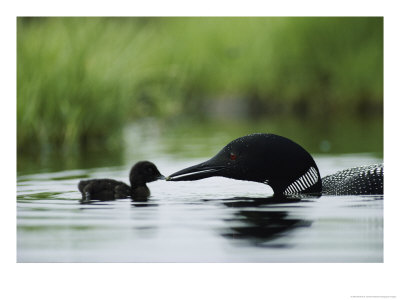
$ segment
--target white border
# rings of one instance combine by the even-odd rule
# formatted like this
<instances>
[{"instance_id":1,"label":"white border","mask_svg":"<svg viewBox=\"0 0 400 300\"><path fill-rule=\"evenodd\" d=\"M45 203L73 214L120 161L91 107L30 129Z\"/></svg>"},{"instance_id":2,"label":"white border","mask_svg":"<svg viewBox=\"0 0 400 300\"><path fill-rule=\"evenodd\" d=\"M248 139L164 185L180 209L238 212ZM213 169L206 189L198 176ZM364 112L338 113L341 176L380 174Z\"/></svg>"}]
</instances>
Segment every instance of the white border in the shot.
<instances>
[{"instance_id":1,"label":"white border","mask_svg":"<svg viewBox=\"0 0 400 300\"><path fill-rule=\"evenodd\" d=\"M2 145L2 188L8 190L2 200L1 218L2 226L1 277L3 299L162 299L168 297L176 299L349 299L353 295L396 295L399 299L398 276L399 264L398 228L399 200L395 189L399 166L398 128L399 76L399 12L394 1L285 1L206 1L142 1L138 2L126 1L62 1L15 1L2 9L1 24L1 56L2 107L1 111ZM77 15L81 16L98 15L134 15L152 15L221 16L225 15L262 16L385 16L385 201L385 255L383 264L16 264L15 241L15 174L16 74L16 16Z\"/></svg>"}]
</instances>

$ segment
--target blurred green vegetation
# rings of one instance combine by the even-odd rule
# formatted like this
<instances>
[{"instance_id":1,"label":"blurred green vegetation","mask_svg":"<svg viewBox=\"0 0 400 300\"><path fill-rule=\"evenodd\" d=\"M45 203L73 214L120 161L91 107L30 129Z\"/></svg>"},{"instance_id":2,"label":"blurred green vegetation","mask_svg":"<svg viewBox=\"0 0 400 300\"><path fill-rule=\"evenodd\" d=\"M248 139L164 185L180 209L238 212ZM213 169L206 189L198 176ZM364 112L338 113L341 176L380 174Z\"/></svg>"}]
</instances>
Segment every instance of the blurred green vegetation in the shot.
<instances>
[{"instance_id":1,"label":"blurred green vegetation","mask_svg":"<svg viewBox=\"0 0 400 300\"><path fill-rule=\"evenodd\" d=\"M213 156L225 145L238 137L257 132L275 133L287 137L300 144L315 157L322 155L337 156L350 154L359 157L364 155L377 158L383 158L383 124L381 116L372 116L356 118L350 118L346 116L333 116L329 118L307 118L303 119L280 115L255 120L241 119L237 120L221 119L210 120L206 122L194 119L188 120L183 123L175 123L165 127L165 121L158 119L145 119L131 124L124 129L124 147L110 151L105 150L69 154L60 158L59 153L50 153L33 158L29 155L19 155L18 160L18 166L17 170L19 175L41 172L63 171L70 169L87 169L103 167L129 166L140 160L148 160L156 162L165 161L172 163L181 160L194 159L200 161Z\"/></svg>"},{"instance_id":2,"label":"blurred green vegetation","mask_svg":"<svg viewBox=\"0 0 400 300\"><path fill-rule=\"evenodd\" d=\"M129 122L148 117L164 120L163 127L185 119L215 117L226 117L223 112L237 106L241 119L266 118L283 114L310 119L347 115L351 117L376 115L383 116L383 18L367 17L333 18L116 18L17 18L17 141L19 153L69 153L83 149L118 149L122 147L122 129ZM222 115L213 113L222 104Z\"/></svg>"}]
</instances>

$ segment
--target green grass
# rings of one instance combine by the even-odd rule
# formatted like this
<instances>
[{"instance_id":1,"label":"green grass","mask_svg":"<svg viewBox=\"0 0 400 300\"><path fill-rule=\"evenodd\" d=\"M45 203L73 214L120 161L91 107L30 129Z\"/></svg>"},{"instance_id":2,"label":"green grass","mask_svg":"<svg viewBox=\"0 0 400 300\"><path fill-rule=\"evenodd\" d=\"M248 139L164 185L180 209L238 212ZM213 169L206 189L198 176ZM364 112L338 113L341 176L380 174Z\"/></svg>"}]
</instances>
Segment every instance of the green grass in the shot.
<instances>
[{"instance_id":1,"label":"green grass","mask_svg":"<svg viewBox=\"0 0 400 300\"><path fill-rule=\"evenodd\" d=\"M192 118L204 116L217 99L233 97L245 102L250 108L248 117L293 113L314 116L372 113L382 114L383 92L383 18L17 18L17 134L18 152L69 152L88 148L111 149L121 147L121 131L127 122L149 116L171 121L183 115Z\"/></svg>"}]
</instances>

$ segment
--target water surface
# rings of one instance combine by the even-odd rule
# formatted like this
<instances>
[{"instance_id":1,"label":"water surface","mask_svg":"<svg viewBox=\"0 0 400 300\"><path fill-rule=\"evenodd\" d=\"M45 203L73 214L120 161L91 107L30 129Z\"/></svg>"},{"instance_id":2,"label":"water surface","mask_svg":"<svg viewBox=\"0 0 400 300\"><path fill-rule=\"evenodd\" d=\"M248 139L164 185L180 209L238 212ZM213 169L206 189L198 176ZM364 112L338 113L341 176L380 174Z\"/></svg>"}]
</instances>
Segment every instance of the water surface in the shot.
<instances>
[{"instance_id":1,"label":"water surface","mask_svg":"<svg viewBox=\"0 0 400 300\"><path fill-rule=\"evenodd\" d=\"M383 262L383 196L328 196L289 201L285 203L271 201L272 190L266 185L217 177L191 182L171 182L159 181L149 184L152 194L148 202L133 202L129 199L103 202L81 203L77 185L80 179L93 178L112 178L127 182L130 167L139 160L152 160L165 176L180 169L203 161L214 155L226 144L237 137L256 132L272 132L291 138L312 153L323 176L351 167L382 162L383 128L382 119L357 120L353 118L315 120L288 118L266 119L257 121L240 120L212 122L164 124L152 119L128 126L125 131L125 139L120 151L109 153L99 148L97 152L76 155L72 153L51 155L42 152L40 157L18 156L17 196L17 262Z\"/></svg>"},{"instance_id":2,"label":"water surface","mask_svg":"<svg viewBox=\"0 0 400 300\"><path fill-rule=\"evenodd\" d=\"M283 203L271 201L272 190L266 185L217 177L193 182L170 182L160 181L149 184L153 194L147 202L133 202L129 199L81 204L77 184L81 178L114 178L126 182L131 163L119 166L24 174L17 177L17 262L24 262L383 262L383 196L327 196L290 201ZM320 155L315 157L322 175L327 175L344 168L382 161L372 155L358 154L354 155ZM163 174L168 175L179 169L202 161L206 158L153 159Z\"/></svg>"}]
</instances>

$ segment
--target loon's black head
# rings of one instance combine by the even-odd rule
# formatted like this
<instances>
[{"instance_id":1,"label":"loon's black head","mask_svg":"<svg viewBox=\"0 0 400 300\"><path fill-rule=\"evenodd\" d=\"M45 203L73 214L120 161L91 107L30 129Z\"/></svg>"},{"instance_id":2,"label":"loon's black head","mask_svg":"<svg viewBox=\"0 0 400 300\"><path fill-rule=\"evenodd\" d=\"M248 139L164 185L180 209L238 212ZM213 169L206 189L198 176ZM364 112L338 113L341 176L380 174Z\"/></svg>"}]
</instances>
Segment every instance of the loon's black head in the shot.
<instances>
[{"instance_id":1,"label":"loon's black head","mask_svg":"<svg viewBox=\"0 0 400 300\"><path fill-rule=\"evenodd\" d=\"M138 186L143 186L146 184L144 183L155 181L159 179L164 179L166 178L162 175L154 164L148 161L141 161L137 163L131 168L130 175L129 174L130 181L132 188L134 188Z\"/></svg>"},{"instance_id":2,"label":"loon's black head","mask_svg":"<svg viewBox=\"0 0 400 300\"><path fill-rule=\"evenodd\" d=\"M199 164L179 171L170 175L166 180L177 181L196 180L216 176L221 176L229 178L259 182L269 184L276 195L302 193L321 193L321 180L319 172L314 160L308 152L299 145L289 139L273 134L252 134L237 139L231 142L227 145L215 156L209 160Z\"/></svg>"}]
</instances>

